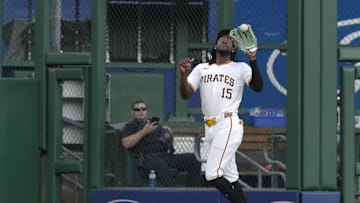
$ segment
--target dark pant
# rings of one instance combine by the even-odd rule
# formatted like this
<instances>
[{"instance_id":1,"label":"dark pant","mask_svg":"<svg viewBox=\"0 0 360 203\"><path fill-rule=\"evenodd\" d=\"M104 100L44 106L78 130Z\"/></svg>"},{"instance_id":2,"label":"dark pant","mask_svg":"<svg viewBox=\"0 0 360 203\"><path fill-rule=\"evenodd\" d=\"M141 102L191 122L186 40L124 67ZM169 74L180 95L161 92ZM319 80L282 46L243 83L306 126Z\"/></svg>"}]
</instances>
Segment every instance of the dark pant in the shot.
<instances>
[{"instance_id":1,"label":"dark pant","mask_svg":"<svg viewBox=\"0 0 360 203\"><path fill-rule=\"evenodd\" d=\"M211 184L223 193L227 199L228 198L232 203L246 203L247 201L244 193L239 182L237 181L233 183L231 183L223 177L220 177L210 181L208 182Z\"/></svg>"},{"instance_id":2,"label":"dark pant","mask_svg":"<svg viewBox=\"0 0 360 203\"><path fill-rule=\"evenodd\" d=\"M158 181L161 186L167 187L178 186L179 184L178 175L182 172L186 172L185 181L185 186L192 187L196 187L200 186L201 178L201 164L196 158L194 154L190 153L184 153L182 154L174 154L170 155L164 154L150 154L146 156L145 161L145 166L148 171L152 169L156 171Z\"/></svg>"}]
</instances>

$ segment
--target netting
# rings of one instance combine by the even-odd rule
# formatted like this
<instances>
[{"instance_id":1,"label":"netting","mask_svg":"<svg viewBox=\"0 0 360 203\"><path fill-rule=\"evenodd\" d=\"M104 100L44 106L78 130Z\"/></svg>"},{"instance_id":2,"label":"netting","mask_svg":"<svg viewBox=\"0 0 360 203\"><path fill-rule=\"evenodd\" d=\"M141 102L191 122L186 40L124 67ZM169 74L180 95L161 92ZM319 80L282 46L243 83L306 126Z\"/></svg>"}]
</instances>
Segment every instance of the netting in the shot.
<instances>
[{"instance_id":1,"label":"netting","mask_svg":"<svg viewBox=\"0 0 360 203\"><path fill-rule=\"evenodd\" d=\"M110 56L109 61L114 62L161 62L174 63L177 37L176 35L179 22L184 23L190 31L187 36L190 42L206 42L208 39L207 27L209 22L207 21L208 15L208 10L207 1L199 0L193 1L120 1L113 0L108 2L108 18L109 50Z\"/></svg>"}]
</instances>

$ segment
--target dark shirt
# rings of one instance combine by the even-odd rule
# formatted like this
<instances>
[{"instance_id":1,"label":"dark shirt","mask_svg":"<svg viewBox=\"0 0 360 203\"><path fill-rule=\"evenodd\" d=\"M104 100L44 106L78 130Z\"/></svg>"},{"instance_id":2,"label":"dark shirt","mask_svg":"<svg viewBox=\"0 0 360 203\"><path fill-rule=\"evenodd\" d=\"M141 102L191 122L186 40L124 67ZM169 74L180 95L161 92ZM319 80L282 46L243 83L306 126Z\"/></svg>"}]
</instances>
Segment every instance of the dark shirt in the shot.
<instances>
[{"instance_id":1,"label":"dark shirt","mask_svg":"<svg viewBox=\"0 0 360 203\"><path fill-rule=\"evenodd\" d=\"M129 149L128 149L131 154L136 157L143 156L160 153L166 153L167 147L160 141L161 131L161 127L159 124L158 126L155 130L155 131L150 134L144 136L136 145ZM146 122L139 121L135 119L134 120L128 123L120 130L120 134L122 138L125 137L129 136L139 131L145 126Z\"/></svg>"}]
</instances>

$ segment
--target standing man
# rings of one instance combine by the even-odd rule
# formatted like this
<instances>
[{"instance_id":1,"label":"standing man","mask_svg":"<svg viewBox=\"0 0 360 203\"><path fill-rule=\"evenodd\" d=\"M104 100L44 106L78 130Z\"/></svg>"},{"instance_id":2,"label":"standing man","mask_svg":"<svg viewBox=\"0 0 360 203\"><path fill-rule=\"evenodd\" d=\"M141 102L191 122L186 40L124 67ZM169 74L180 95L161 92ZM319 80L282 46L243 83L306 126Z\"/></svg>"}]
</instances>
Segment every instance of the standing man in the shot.
<instances>
[{"instance_id":1,"label":"standing man","mask_svg":"<svg viewBox=\"0 0 360 203\"><path fill-rule=\"evenodd\" d=\"M249 65L244 62L235 62L236 50L232 38L229 36L230 30L223 30L218 33L216 42L211 53L211 58L209 62L198 64L188 76L188 74L194 60L193 58L186 58L179 62L179 69L181 74L180 85L180 93L183 99L189 99L195 91L199 89L201 98L201 108L204 115L205 129L205 140L210 146L209 152L205 169L205 176L207 181L219 190L233 203L246 203L246 198L239 182L238 183L239 175L235 158L235 154L242 141L243 133L243 126L241 121L238 116L238 111L242 98L244 86L247 85L253 90L257 92L262 91L263 87L262 77L257 64L256 57L256 50L245 52L249 60Z\"/></svg>"}]
</instances>

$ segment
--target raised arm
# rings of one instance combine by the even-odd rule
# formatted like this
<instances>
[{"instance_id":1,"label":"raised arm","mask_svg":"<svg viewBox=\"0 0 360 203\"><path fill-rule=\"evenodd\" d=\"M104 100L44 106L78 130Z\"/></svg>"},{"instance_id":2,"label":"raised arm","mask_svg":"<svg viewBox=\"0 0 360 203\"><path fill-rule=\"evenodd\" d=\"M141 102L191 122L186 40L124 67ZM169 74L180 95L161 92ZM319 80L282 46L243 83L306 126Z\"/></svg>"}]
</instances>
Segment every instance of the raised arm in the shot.
<instances>
[{"instance_id":1,"label":"raised arm","mask_svg":"<svg viewBox=\"0 0 360 203\"><path fill-rule=\"evenodd\" d=\"M191 67L191 66L195 59L193 58L186 58L179 62L180 77L180 81L179 88L181 96L184 99L189 99L192 95L194 93L190 85L187 80L187 76Z\"/></svg>"},{"instance_id":2,"label":"raised arm","mask_svg":"<svg viewBox=\"0 0 360 203\"><path fill-rule=\"evenodd\" d=\"M250 66L252 70L252 78L249 84L250 88L257 92L261 92L263 88L263 81L262 76L257 63L256 58L256 51L254 52L247 51L246 54L249 60Z\"/></svg>"}]
</instances>

